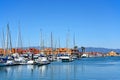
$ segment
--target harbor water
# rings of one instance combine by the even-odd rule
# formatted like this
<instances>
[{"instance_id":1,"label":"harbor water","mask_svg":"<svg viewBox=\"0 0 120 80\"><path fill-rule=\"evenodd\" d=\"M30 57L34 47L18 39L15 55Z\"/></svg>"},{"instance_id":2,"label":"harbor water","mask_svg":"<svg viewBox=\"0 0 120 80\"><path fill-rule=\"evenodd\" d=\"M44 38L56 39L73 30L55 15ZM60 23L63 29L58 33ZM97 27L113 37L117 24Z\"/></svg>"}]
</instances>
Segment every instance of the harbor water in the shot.
<instances>
[{"instance_id":1,"label":"harbor water","mask_svg":"<svg viewBox=\"0 0 120 80\"><path fill-rule=\"evenodd\" d=\"M51 64L47 65L40 66L36 65L20 65L14 66L0 67L0 80L120 80L120 57L102 57L100 58L84 58L72 61L73 62L63 62L59 61L51 62Z\"/></svg>"}]
</instances>

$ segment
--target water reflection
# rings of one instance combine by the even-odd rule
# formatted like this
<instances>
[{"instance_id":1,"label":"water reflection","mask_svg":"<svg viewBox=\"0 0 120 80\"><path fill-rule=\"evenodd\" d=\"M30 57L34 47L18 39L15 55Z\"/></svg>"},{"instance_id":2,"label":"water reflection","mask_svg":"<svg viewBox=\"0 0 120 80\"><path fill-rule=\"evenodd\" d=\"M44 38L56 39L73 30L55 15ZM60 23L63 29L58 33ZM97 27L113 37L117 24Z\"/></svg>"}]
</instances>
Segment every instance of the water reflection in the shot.
<instances>
[{"instance_id":1,"label":"water reflection","mask_svg":"<svg viewBox=\"0 0 120 80\"><path fill-rule=\"evenodd\" d=\"M80 76L86 76L86 71L88 71L92 68L90 66L88 69L88 65L86 68L86 63L85 65L82 61L81 63L76 62L73 62L69 63L53 63L49 65L42 66L32 65L24 65L16 66L4 67L0 68L0 72L3 74L1 74L2 76L1 80L5 79L7 80L11 78L12 77L14 77L15 80L17 79L17 80L19 79L24 80L28 79L32 80L30 79L48 80L79 80L80 78ZM88 72L87 73L88 75Z\"/></svg>"},{"instance_id":2,"label":"water reflection","mask_svg":"<svg viewBox=\"0 0 120 80\"><path fill-rule=\"evenodd\" d=\"M7 80L11 78L12 77L19 77L19 75L21 72L21 68L18 66L14 67L16 66L11 66L13 67L9 66L7 67L0 67L1 77L1 79L6 79ZM14 76L15 74L16 76ZM17 72L17 75L16 74Z\"/></svg>"},{"instance_id":3,"label":"water reflection","mask_svg":"<svg viewBox=\"0 0 120 80\"><path fill-rule=\"evenodd\" d=\"M70 62L72 63L61 63L57 64L59 63L55 64L51 64L49 67L50 70L48 71L51 72L49 78L50 76L50 80L72 80L70 79L74 80L78 78L80 73L83 71L84 71L84 65L82 66L78 64L77 66L75 62Z\"/></svg>"},{"instance_id":4,"label":"water reflection","mask_svg":"<svg viewBox=\"0 0 120 80\"><path fill-rule=\"evenodd\" d=\"M4 67L0 67L0 80L31 80L95 80L110 80L112 79L108 77L111 76L115 80L119 80L120 78L119 73L120 75L119 69L120 71L120 60L116 59L117 60L109 60L101 58L101 61L100 58L95 59L90 58L92 59L84 59L78 60L71 62L67 63L57 62L52 62L51 64L43 66L31 65L26 65L12 66Z\"/></svg>"},{"instance_id":5,"label":"water reflection","mask_svg":"<svg viewBox=\"0 0 120 80\"><path fill-rule=\"evenodd\" d=\"M44 66L39 66L38 69L40 72L40 76L42 76L42 77L46 75L48 67L47 65L42 65Z\"/></svg>"},{"instance_id":6,"label":"water reflection","mask_svg":"<svg viewBox=\"0 0 120 80\"><path fill-rule=\"evenodd\" d=\"M76 79L79 75L78 73L82 71L84 71L84 66L76 65L76 63L72 62L74 63L63 63L57 62L59 63L53 63L49 65L42 66L32 65L26 65L14 66L4 67L0 67L0 70L2 77L1 79L8 79L12 77L14 77L14 79L27 79L32 78L32 79L36 77L38 79L43 79L47 80L46 79L50 80L48 79L53 80L65 80Z\"/></svg>"}]
</instances>

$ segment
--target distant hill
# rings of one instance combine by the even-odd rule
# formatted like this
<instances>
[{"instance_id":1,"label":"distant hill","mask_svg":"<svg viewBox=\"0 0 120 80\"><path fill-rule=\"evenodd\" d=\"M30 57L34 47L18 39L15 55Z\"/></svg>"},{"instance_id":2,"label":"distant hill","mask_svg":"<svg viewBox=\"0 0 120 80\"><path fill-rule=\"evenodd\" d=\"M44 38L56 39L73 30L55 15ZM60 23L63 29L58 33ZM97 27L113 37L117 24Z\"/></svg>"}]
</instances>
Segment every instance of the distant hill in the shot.
<instances>
[{"instance_id":1,"label":"distant hill","mask_svg":"<svg viewBox=\"0 0 120 80\"><path fill-rule=\"evenodd\" d=\"M116 51L114 52L120 53L120 49L115 49L103 48L90 47L85 47L85 51L88 52L98 52L107 53L111 51ZM78 49L81 51L81 48Z\"/></svg>"}]
</instances>

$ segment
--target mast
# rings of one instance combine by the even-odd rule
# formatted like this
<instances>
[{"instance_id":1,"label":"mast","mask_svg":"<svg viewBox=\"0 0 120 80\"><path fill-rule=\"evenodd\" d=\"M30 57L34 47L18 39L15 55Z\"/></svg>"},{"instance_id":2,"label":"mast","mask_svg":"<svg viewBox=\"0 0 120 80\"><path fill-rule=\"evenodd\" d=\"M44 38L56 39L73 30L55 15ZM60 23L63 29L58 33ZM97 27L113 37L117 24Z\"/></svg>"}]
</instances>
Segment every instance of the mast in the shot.
<instances>
[{"instance_id":1,"label":"mast","mask_svg":"<svg viewBox=\"0 0 120 80\"><path fill-rule=\"evenodd\" d=\"M3 44L4 50L4 54L7 55L10 53L11 53L12 47L12 46L11 33L9 27L9 23L7 24L6 37L6 41L4 37L4 31L3 34ZM8 51L9 51L9 52L8 53Z\"/></svg>"},{"instance_id":2,"label":"mast","mask_svg":"<svg viewBox=\"0 0 120 80\"><path fill-rule=\"evenodd\" d=\"M59 49L60 47L60 37L59 39Z\"/></svg>"},{"instance_id":3,"label":"mast","mask_svg":"<svg viewBox=\"0 0 120 80\"><path fill-rule=\"evenodd\" d=\"M27 47L28 53L30 53L31 44L30 43L30 38L28 41L28 49Z\"/></svg>"},{"instance_id":4,"label":"mast","mask_svg":"<svg viewBox=\"0 0 120 80\"><path fill-rule=\"evenodd\" d=\"M44 40L42 40L42 44L43 54L45 52L44 49Z\"/></svg>"},{"instance_id":5,"label":"mast","mask_svg":"<svg viewBox=\"0 0 120 80\"><path fill-rule=\"evenodd\" d=\"M40 45L39 49L41 52L39 53L44 53L43 49L44 43L42 36L43 34L42 33L42 29L40 29Z\"/></svg>"},{"instance_id":6,"label":"mast","mask_svg":"<svg viewBox=\"0 0 120 80\"><path fill-rule=\"evenodd\" d=\"M9 45L10 49L9 47L10 50L10 54L11 53L12 47L11 35L11 33L9 29L9 25L8 27L8 31L9 35L10 47Z\"/></svg>"},{"instance_id":7,"label":"mast","mask_svg":"<svg viewBox=\"0 0 120 80\"><path fill-rule=\"evenodd\" d=\"M59 43L58 54L60 53L60 37L59 39Z\"/></svg>"},{"instance_id":8,"label":"mast","mask_svg":"<svg viewBox=\"0 0 120 80\"><path fill-rule=\"evenodd\" d=\"M55 42L54 47L54 52L56 55L57 44L57 40L55 40L54 44Z\"/></svg>"},{"instance_id":9,"label":"mast","mask_svg":"<svg viewBox=\"0 0 120 80\"><path fill-rule=\"evenodd\" d=\"M18 37L18 47L22 49L22 43L21 34L20 23L19 21L18 32L19 30Z\"/></svg>"},{"instance_id":10,"label":"mast","mask_svg":"<svg viewBox=\"0 0 120 80\"><path fill-rule=\"evenodd\" d=\"M4 51L3 54L5 54L5 39L4 34L4 30L2 28L2 47Z\"/></svg>"},{"instance_id":11,"label":"mast","mask_svg":"<svg viewBox=\"0 0 120 80\"><path fill-rule=\"evenodd\" d=\"M8 55L8 49L9 37L9 24L7 24L7 30L6 34L5 47L5 55Z\"/></svg>"},{"instance_id":12,"label":"mast","mask_svg":"<svg viewBox=\"0 0 120 80\"><path fill-rule=\"evenodd\" d=\"M53 36L51 31L51 49L52 49L51 53L53 54Z\"/></svg>"},{"instance_id":13,"label":"mast","mask_svg":"<svg viewBox=\"0 0 120 80\"><path fill-rule=\"evenodd\" d=\"M76 45L75 34L74 32L73 40L74 48Z\"/></svg>"},{"instance_id":14,"label":"mast","mask_svg":"<svg viewBox=\"0 0 120 80\"><path fill-rule=\"evenodd\" d=\"M42 50L42 30L40 28L40 50Z\"/></svg>"},{"instance_id":15,"label":"mast","mask_svg":"<svg viewBox=\"0 0 120 80\"><path fill-rule=\"evenodd\" d=\"M69 28L67 33L66 40L66 46L67 50L66 53L69 53L69 48L68 50L69 46Z\"/></svg>"},{"instance_id":16,"label":"mast","mask_svg":"<svg viewBox=\"0 0 120 80\"><path fill-rule=\"evenodd\" d=\"M55 42L54 47L56 50L57 46L57 40L55 40L54 44Z\"/></svg>"},{"instance_id":17,"label":"mast","mask_svg":"<svg viewBox=\"0 0 120 80\"><path fill-rule=\"evenodd\" d=\"M21 34L20 23L19 21L18 28L18 33L16 45L16 49L18 49L18 48L22 49L22 43Z\"/></svg>"}]
</instances>

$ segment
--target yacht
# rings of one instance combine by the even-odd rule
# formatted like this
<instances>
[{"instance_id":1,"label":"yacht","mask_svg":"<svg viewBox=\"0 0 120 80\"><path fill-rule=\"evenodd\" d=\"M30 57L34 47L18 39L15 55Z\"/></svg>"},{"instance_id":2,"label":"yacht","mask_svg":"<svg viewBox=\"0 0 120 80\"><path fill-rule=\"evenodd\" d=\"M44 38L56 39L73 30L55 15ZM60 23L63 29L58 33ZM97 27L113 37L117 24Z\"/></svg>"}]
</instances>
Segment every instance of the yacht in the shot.
<instances>
[{"instance_id":1,"label":"yacht","mask_svg":"<svg viewBox=\"0 0 120 80\"><path fill-rule=\"evenodd\" d=\"M11 66L15 65L14 59L10 56L7 56L0 59L0 67L5 66Z\"/></svg>"},{"instance_id":2,"label":"yacht","mask_svg":"<svg viewBox=\"0 0 120 80\"><path fill-rule=\"evenodd\" d=\"M50 62L46 56L39 56L37 60L36 59L36 63L38 66L50 64Z\"/></svg>"},{"instance_id":3,"label":"yacht","mask_svg":"<svg viewBox=\"0 0 120 80\"><path fill-rule=\"evenodd\" d=\"M61 62L69 62L73 61L72 57L68 54L64 54L64 55L59 58L63 61Z\"/></svg>"}]
</instances>

